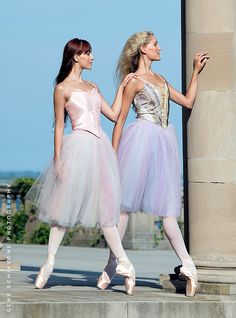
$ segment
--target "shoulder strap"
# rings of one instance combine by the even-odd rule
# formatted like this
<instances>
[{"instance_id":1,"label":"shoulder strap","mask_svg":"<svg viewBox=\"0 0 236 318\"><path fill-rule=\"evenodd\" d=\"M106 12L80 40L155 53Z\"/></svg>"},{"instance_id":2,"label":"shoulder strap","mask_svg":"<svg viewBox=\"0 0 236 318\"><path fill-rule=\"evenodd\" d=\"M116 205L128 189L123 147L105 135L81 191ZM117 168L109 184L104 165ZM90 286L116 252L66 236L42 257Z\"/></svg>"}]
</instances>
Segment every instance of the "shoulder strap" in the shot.
<instances>
[{"instance_id":1,"label":"shoulder strap","mask_svg":"<svg viewBox=\"0 0 236 318\"><path fill-rule=\"evenodd\" d=\"M97 88L97 86L95 84L88 80L88 81L93 87Z\"/></svg>"},{"instance_id":2,"label":"shoulder strap","mask_svg":"<svg viewBox=\"0 0 236 318\"><path fill-rule=\"evenodd\" d=\"M155 74L165 83L163 84L167 85L167 83L164 77L163 76L156 73Z\"/></svg>"}]
</instances>

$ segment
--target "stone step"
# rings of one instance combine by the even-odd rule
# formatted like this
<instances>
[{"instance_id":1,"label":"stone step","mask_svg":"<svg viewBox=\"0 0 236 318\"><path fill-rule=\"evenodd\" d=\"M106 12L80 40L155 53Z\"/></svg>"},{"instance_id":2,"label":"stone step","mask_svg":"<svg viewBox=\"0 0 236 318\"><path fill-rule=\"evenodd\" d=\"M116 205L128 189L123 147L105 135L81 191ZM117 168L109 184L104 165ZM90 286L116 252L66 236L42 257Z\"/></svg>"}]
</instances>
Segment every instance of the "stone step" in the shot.
<instances>
[{"instance_id":1,"label":"stone step","mask_svg":"<svg viewBox=\"0 0 236 318\"><path fill-rule=\"evenodd\" d=\"M183 287L178 294L175 290L167 291L163 290L159 280L160 273L170 273L179 262L173 251L148 250L140 251L126 251L135 266L137 278L134 297L127 296L124 292L124 280L119 277L114 277L112 287L104 291L96 289L96 280L104 267L104 263L109 253L108 249L70 247L61 246L57 255L56 266L44 290L35 289L34 284L39 268L45 260L48 247L37 245L12 245L12 262L20 261L22 271L12 271L9 279L7 271L0 271L0 318L92 318L193 318L236 318L236 295L217 295L197 294L193 299L185 297Z\"/></svg>"},{"instance_id":2,"label":"stone step","mask_svg":"<svg viewBox=\"0 0 236 318\"><path fill-rule=\"evenodd\" d=\"M230 318L236 317L236 298L225 298L221 296L207 297L204 295L197 295L194 299L190 299L181 294L167 293L160 290L155 291L150 288L137 288L135 295L131 297L124 294L123 287L115 286L114 290L100 291L95 288L80 288L57 290L43 289L45 290L22 291L15 293L8 301L8 308L6 305L6 300L1 294L0 311L0 318L7 318L79 318L162 318Z\"/></svg>"}]
</instances>

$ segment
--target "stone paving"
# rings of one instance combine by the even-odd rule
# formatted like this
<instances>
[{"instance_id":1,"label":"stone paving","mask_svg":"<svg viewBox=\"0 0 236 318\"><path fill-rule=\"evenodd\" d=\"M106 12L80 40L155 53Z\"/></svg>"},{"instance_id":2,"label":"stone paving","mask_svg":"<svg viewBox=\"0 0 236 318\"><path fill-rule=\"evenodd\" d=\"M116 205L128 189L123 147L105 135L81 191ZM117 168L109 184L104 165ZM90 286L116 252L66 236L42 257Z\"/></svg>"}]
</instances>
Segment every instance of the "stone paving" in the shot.
<instances>
[{"instance_id":1,"label":"stone paving","mask_svg":"<svg viewBox=\"0 0 236 318\"><path fill-rule=\"evenodd\" d=\"M110 288L105 291L97 290L96 285L96 280L104 266L108 253L108 249L74 247L61 246L58 252L55 269L48 282L47 287L42 290L37 290L33 283L40 266L44 263L47 251L46 246L32 245L12 245L12 261L19 261L21 265L21 271L11 271L11 288L7 288L7 272L0 271L0 317L29 318L56 318L71 317L88 318L96 318L100 317L107 318L142 318L165 317L184 318L209 318L236 318L236 296L197 295L194 299L187 298L184 294L178 294L163 291L158 279L160 274L172 272L174 267L179 264L179 260L172 251L149 250L145 251L127 251L128 256L135 265L137 278L135 296L127 296L124 292L123 279L118 277L114 279Z\"/></svg>"}]
</instances>

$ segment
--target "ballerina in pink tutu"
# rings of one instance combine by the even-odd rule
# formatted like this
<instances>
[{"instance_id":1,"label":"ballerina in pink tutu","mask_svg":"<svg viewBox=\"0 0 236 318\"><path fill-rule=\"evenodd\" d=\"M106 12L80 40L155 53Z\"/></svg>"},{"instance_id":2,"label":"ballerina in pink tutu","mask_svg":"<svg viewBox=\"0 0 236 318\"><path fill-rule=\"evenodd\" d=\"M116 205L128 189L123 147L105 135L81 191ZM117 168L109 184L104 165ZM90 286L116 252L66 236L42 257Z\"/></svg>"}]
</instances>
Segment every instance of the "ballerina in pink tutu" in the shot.
<instances>
[{"instance_id":1,"label":"ballerina in pink tutu","mask_svg":"<svg viewBox=\"0 0 236 318\"><path fill-rule=\"evenodd\" d=\"M125 88L121 112L113 132L113 147L117 153L121 180L122 200L122 213L118 227L121 238L123 240L128 221L129 213L141 211L163 217L163 224L164 230L172 246L182 263L181 274L187 279L186 296L194 296L197 284L197 274L195 266L186 249L176 218L180 214L181 204L181 192L180 165L177 142L174 127L168 122L169 106L169 99L191 110L196 96L198 75L201 71L209 57L206 51L195 55L193 72L186 96L177 91L160 75L154 73L151 69L152 62L160 60L160 48L153 32L139 32L130 37L126 43L121 54L117 69L118 77L123 79L130 72L135 72L136 78L131 79ZM107 265L99 279L98 287L105 289L109 284L115 274L116 259L111 251ZM131 103L137 115L137 121L130 124L124 132L122 132Z\"/></svg>"},{"instance_id":2,"label":"ballerina in pink tutu","mask_svg":"<svg viewBox=\"0 0 236 318\"><path fill-rule=\"evenodd\" d=\"M52 272L54 266L56 253L67 228L79 224L85 227L101 227L106 240L118 261L116 273L130 279L135 285L135 272L123 249L117 227L120 215L120 182L117 161L115 153L108 138L101 129L100 116L101 112L112 121L116 121L120 112L124 87L134 75L129 73L120 84L112 108L107 104L96 85L82 79L82 70L91 70L93 60L90 43L85 40L74 38L65 45L61 67L56 80L54 95L55 124L54 139L54 158L32 186L26 197L34 202L38 210L39 219L52 225L50 232L48 247L48 256L45 265L41 267L35 283L37 288L43 288ZM68 115L72 125L72 134L63 136L65 119Z\"/></svg>"}]
</instances>

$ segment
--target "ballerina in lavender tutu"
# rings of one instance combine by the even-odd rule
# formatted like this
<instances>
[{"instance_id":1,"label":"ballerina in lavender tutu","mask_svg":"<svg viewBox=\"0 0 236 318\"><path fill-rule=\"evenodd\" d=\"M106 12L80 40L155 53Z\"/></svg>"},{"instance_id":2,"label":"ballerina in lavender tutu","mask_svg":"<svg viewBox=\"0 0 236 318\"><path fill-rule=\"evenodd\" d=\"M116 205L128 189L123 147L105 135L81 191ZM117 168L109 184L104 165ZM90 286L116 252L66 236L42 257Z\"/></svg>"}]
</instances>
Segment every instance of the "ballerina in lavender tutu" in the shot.
<instances>
[{"instance_id":1,"label":"ballerina in lavender tutu","mask_svg":"<svg viewBox=\"0 0 236 318\"><path fill-rule=\"evenodd\" d=\"M169 99L191 110L196 96L198 75L205 65L209 57L207 52L197 53L194 58L194 66L191 80L185 96L176 90L167 82L163 76L154 73L151 69L152 61L160 61L160 46L152 32L139 32L130 37L123 48L117 68L117 75L121 80L130 72L136 73L136 78L131 79L124 90L122 108L113 132L113 147L117 153L121 181L122 199L122 213L118 227L121 239L123 239L130 213L141 211L157 216L163 217L163 224L164 230L174 250L182 263L181 274L187 279L186 296L194 296L197 285L197 274L195 266L187 251L176 219L179 215L181 207L181 190L180 165L177 142L174 127L168 122L169 106ZM109 285L115 273L116 263L116 257L110 252L108 263L98 281L98 287L104 289ZM137 115L137 120L129 125L123 133L123 128L131 103ZM131 280L127 278L126 283L131 293L133 289Z\"/></svg>"},{"instance_id":2,"label":"ballerina in lavender tutu","mask_svg":"<svg viewBox=\"0 0 236 318\"><path fill-rule=\"evenodd\" d=\"M135 283L135 272L123 249L117 227L120 215L120 182L116 155L108 138L101 129L100 116L101 111L109 120L116 121L120 112L124 87L134 75L129 73L120 84L112 108L107 104L96 85L88 81L83 80L81 76L84 69L88 70L92 68L93 57L91 53L91 45L85 40L74 38L65 45L61 67L57 77L54 95L55 124L54 139L54 157L46 169L41 174L29 191L25 198L32 199L38 209L39 219L51 224L48 248L48 256L45 265L41 267L35 283L37 288L43 288L52 272L54 266L56 253L67 228L79 224L85 227L101 227L106 240L118 261L116 273L130 279ZM68 115L72 125L72 134L63 136L65 119Z\"/></svg>"}]
</instances>

